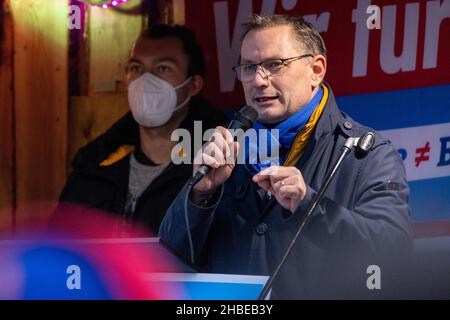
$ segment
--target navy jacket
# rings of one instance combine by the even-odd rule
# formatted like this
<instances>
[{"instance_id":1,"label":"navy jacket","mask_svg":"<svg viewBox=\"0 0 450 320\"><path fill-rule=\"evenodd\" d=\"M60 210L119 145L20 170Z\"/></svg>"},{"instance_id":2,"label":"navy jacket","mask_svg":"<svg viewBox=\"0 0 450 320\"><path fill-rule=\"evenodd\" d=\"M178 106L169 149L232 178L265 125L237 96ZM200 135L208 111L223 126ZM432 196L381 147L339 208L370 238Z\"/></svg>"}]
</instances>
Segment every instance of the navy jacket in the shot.
<instances>
[{"instance_id":1,"label":"navy jacket","mask_svg":"<svg viewBox=\"0 0 450 320\"><path fill-rule=\"evenodd\" d=\"M368 267L374 264L380 266L382 273L391 267L388 262L397 257L403 257L411 248L412 244L408 204L409 192L403 164L395 148L376 133L374 147L364 158L353 152L348 155L301 235L273 287L271 298L328 298L371 297L376 292L367 288ZM360 136L371 129L361 125L339 110L330 89L329 95L323 112L303 154L296 165L301 172L307 185L307 194L296 212L292 214L279 205L275 199L266 194L263 199L257 193L258 187L251 179L251 175L244 165L237 165L231 176L218 192L217 201L211 207L201 208L188 201L188 215L195 249L196 263L208 272L221 273L264 275L272 274L304 218L305 211L336 161L347 138ZM189 253L184 212L185 186L171 205L162 223L159 231L161 239L187 260Z\"/></svg>"}]
</instances>

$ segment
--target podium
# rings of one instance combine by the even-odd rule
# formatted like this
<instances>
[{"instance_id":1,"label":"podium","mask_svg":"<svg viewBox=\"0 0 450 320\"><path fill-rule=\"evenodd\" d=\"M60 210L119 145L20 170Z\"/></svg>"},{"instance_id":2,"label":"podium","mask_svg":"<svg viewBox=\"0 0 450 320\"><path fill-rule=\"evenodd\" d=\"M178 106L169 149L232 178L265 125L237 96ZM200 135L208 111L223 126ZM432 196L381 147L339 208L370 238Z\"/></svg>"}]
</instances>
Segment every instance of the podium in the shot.
<instances>
[{"instance_id":1,"label":"podium","mask_svg":"<svg viewBox=\"0 0 450 320\"><path fill-rule=\"evenodd\" d=\"M224 274L193 273L150 273L144 275L144 279L151 284L156 284L168 290L180 290L183 292L179 299L196 300L256 300L258 297L269 277L265 276L240 275Z\"/></svg>"},{"instance_id":2,"label":"podium","mask_svg":"<svg viewBox=\"0 0 450 320\"><path fill-rule=\"evenodd\" d=\"M152 273L144 273L143 278L150 286L155 285L170 291L181 291L179 299L194 300L256 300L263 289L265 284L270 276L224 274L200 273L191 266L183 262L170 251L170 249L160 242L158 238L142 238L134 240L145 246L146 245L150 247L171 264L175 266L183 272L177 273L158 272ZM269 293L268 298L271 298Z\"/></svg>"},{"instance_id":3,"label":"podium","mask_svg":"<svg viewBox=\"0 0 450 320\"><path fill-rule=\"evenodd\" d=\"M222 300L237 299L256 300L269 277L263 276L197 273L192 267L182 262L160 242L158 238L119 238L115 239L91 239L59 240L49 239L0 241L0 281L3 285L0 289L0 299L39 299L74 300L81 299L92 300L125 299Z\"/></svg>"}]
</instances>

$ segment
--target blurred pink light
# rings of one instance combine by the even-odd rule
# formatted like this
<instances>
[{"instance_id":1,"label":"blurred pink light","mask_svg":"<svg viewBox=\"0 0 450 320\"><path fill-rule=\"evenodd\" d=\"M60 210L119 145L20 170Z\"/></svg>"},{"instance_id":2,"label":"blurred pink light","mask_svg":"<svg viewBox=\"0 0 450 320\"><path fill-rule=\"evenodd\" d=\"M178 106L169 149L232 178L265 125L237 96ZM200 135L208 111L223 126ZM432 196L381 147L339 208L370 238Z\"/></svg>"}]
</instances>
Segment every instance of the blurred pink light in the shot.
<instances>
[{"instance_id":1,"label":"blurred pink light","mask_svg":"<svg viewBox=\"0 0 450 320\"><path fill-rule=\"evenodd\" d=\"M114 0L113 2L112 0L112 6L117 7L118 5L118 1Z\"/></svg>"},{"instance_id":2,"label":"blurred pink light","mask_svg":"<svg viewBox=\"0 0 450 320\"><path fill-rule=\"evenodd\" d=\"M108 6L105 2L102 6L102 8L106 9L107 7L108 9Z\"/></svg>"}]
</instances>

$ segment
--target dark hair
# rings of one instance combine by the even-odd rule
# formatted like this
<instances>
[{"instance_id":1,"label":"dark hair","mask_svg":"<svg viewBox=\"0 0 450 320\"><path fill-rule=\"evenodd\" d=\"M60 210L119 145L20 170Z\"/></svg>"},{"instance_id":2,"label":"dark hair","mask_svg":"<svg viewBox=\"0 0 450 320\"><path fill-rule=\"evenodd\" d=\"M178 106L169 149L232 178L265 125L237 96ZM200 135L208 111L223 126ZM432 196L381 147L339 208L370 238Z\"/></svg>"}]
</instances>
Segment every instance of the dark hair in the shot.
<instances>
[{"instance_id":1,"label":"dark hair","mask_svg":"<svg viewBox=\"0 0 450 320\"><path fill-rule=\"evenodd\" d=\"M179 39L182 43L184 51L188 58L188 76L198 75L205 76L205 64L204 55L202 50L196 39L194 32L186 27L178 25L154 24L147 29L141 32L140 37L152 39L159 39L169 37L173 37Z\"/></svg>"},{"instance_id":2,"label":"dark hair","mask_svg":"<svg viewBox=\"0 0 450 320\"><path fill-rule=\"evenodd\" d=\"M318 31L314 28L312 24L306 21L300 16L276 15L265 16L263 15L253 15L249 20L249 21L243 24L244 30L241 40L252 30L263 29L283 25L290 25L300 43L305 49L310 51L314 54L320 54L326 57L326 49L325 44Z\"/></svg>"}]
</instances>

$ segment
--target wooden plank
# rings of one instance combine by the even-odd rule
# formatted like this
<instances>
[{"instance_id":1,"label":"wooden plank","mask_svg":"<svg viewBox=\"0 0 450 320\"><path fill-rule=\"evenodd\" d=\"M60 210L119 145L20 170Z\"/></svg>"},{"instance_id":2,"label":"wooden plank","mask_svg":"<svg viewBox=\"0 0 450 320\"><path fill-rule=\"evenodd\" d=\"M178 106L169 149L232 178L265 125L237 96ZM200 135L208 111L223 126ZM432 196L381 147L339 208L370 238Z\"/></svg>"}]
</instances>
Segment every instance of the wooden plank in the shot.
<instances>
[{"instance_id":1,"label":"wooden plank","mask_svg":"<svg viewBox=\"0 0 450 320\"><path fill-rule=\"evenodd\" d=\"M69 160L73 159L78 149L94 139L105 131L117 120L129 110L127 96L126 94L115 94L113 95L106 95L90 97L72 97L70 100L69 127Z\"/></svg>"},{"instance_id":2,"label":"wooden plank","mask_svg":"<svg viewBox=\"0 0 450 320\"><path fill-rule=\"evenodd\" d=\"M67 123L68 97L67 93L68 47L68 29L67 24L69 9L68 2L63 0L22 0L11 2L14 24L14 45L15 49L14 70L15 127L16 145L17 227L20 228L38 219L46 220L51 213L46 211L47 205L41 206L42 210L32 210L32 202L47 202L54 205L66 179L67 171Z\"/></svg>"},{"instance_id":3,"label":"wooden plank","mask_svg":"<svg viewBox=\"0 0 450 320\"><path fill-rule=\"evenodd\" d=\"M13 27L8 5L4 0L2 4L5 9L1 21L2 25L0 25L2 32L0 56L0 231L11 231L13 227L14 186L13 179L14 175L13 154L13 88L12 84L13 78Z\"/></svg>"},{"instance_id":4,"label":"wooden plank","mask_svg":"<svg viewBox=\"0 0 450 320\"><path fill-rule=\"evenodd\" d=\"M88 61L88 49L86 33L89 25L86 21L88 17L87 13L88 5L82 3L77 0L69 0L71 5L77 6L80 11L80 29L75 28L69 31L69 73L69 90L68 92L69 96L73 96L88 95L88 80L89 76Z\"/></svg>"},{"instance_id":5,"label":"wooden plank","mask_svg":"<svg viewBox=\"0 0 450 320\"><path fill-rule=\"evenodd\" d=\"M173 10L173 20L174 24L183 25L185 24L185 0L172 0Z\"/></svg>"},{"instance_id":6,"label":"wooden plank","mask_svg":"<svg viewBox=\"0 0 450 320\"><path fill-rule=\"evenodd\" d=\"M125 70L130 48L142 29L143 18L139 15L129 15L117 12L115 10L90 7L89 44L89 64L90 88L89 95L95 94L94 87L100 82L114 81L117 85L115 92L124 92L126 88L124 84L125 76ZM131 0L124 8L135 6L140 0Z\"/></svg>"}]
</instances>

